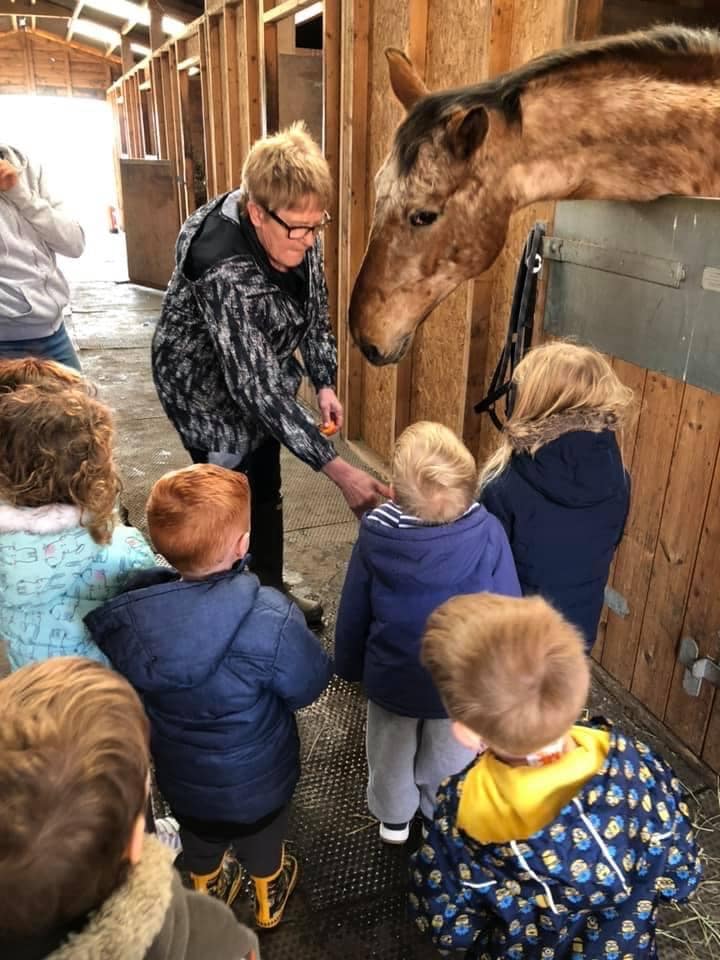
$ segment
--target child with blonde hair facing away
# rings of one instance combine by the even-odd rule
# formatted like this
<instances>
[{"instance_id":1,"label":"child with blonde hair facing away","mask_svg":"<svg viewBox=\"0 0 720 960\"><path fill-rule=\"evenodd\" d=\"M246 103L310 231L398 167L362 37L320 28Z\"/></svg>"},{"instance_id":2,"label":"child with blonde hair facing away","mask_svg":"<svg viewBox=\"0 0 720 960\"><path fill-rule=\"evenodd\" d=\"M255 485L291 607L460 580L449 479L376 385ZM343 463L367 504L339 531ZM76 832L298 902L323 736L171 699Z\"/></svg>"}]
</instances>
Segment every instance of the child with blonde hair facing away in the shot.
<instances>
[{"instance_id":1,"label":"child with blonde hair facing away","mask_svg":"<svg viewBox=\"0 0 720 960\"><path fill-rule=\"evenodd\" d=\"M514 376L516 395L513 411L503 430L499 446L480 473L481 501L502 523L508 535L524 595L541 594L581 630L588 652L595 642L612 557L622 537L628 513L630 498L630 478L625 470L616 436L627 420L633 392L622 384L604 357L591 348L557 340L532 349L517 366Z\"/></svg>"},{"instance_id":2,"label":"child with blonde hair facing away","mask_svg":"<svg viewBox=\"0 0 720 960\"><path fill-rule=\"evenodd\" d=\"M367 796L370 812L380 820L380 838L387 843L405 843L409 834L409 823L419 809L424 818L431 819L438 783L470 762L475 752L455 742L447 714L431 678L420 662L420 642L427 618L437 606L455 594L487 590L519 596L519 585L507 539L499 522L477 503L477 467L471 453L451 431L439 423L419 422L406 429L397 441L393 462L392 501L365 515L351 556L338 611L335 646L336 672L348 681L362 680L368 699L367 726L368 787Z\"/></svg>"},{"instance_id":3,"label":"child with blonde hair facing away","mask_svg":"<svg viewBox=\"0 0 720 960\"><path fill-rule=\"evenodd\" d=\"M298 877L298 861L284 849L290 803L300 772L299 739L294 712L312 703L322 693L332 674L331 661L296 606L281 592L264 586L247 569L251 509L249 485L246 475L214 465L196 465L166 474L154 484L147 505L148 529L155 546L175 569L160 568L138 575L128 591L89 615L86 621L96 642L140 694L150 719L152 752L158 786L180 826L184 863L195 889L231 904L239 892L242 876L236 855L253 878L257 926L269 928L279 924Z\"/></svg>"},{"instance_id":4,"label":"child with blonde hair facing away","mask_svg":"<svg viewBox=\"0 0 720 960\"><path fill-rule=\"evenodd\" d=\"M82 619L88 612L123 589L132 570L154 566L154 556L139 531L117 524L115 506L121 484L113 457L113 425L109 409L88 395L86 389L43 382L23 385L7 393L0 392L0 472L0 636L6 641L12 670L26 663L60 655L85 656L105 662L105 658L92 642Z\"/></svg>"},{"instance_id":5,"label":"child with blonde hair facing away","mask_svg":"<svg viewBox=\"0 0 720 960\"><path fill-rule=\"evenodd\" d=\"M259 960L256 937L225 906L184 889L164 846L143 832L149 777L148 722L136 693L121 676L88 659L56 658L23 667L0 683L0 795L3 805L3 826L0 841L0 953L4 960L197 960L212 958Z\"/></svg>"},{"instance_id":6,"label":"child with blonde hair facing away","mask_svg":"<svg viewBox=\"0 0 720 960\"><path fill-rule=\"evenodd\" d=\"M589 691L590 671L580 632L540 597L518 599L482 594L452 598L432 614L423 640L422 657L440 691L459 741L474 750L486 749L471 767L446 781L440 788L433 826L412 860L410 906L417 924L443 952L462 951L465 958L551 960L655 957L655 926L658 903L684 901L698 885L702 871L681 786L670 767L644 744L601 722L585 725L576 723Z\"/></svg>"}]
</instances>

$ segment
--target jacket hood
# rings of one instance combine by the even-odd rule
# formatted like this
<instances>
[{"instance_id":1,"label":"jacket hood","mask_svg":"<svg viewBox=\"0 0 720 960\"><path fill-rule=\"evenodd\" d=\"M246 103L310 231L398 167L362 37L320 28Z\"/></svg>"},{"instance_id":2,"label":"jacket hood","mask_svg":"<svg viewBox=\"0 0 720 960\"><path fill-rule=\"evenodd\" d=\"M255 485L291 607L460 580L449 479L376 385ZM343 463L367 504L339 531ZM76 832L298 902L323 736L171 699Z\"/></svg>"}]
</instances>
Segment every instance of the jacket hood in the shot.
<instances>
[{"instance_id":1,"label":"jacket hood","mask_svg":"<svg viewBox=\"0 0 720 960\"><path fill-rule=\"evenodd\" d=\"M146 837L142 857L138 865L130 870L127 880L108 898L79 931L66 938L61 935L19 940L4 944L0 938L0 946L4 960L40 960L89 960L96 957L105 960L142 960L161 930L172 899L174 867L168 849L153 837ZM57 945L46 951L43 946L52 944L54 938Z\"/></svg>"},{"instance_id":2,"label":"jacket hood","mask_svg":"<svg viewBox=\"0 0 720 960\"><path fill-rule=\"evenodd\" d=\"M155 572L156 583L134 589L115 598L89 614L84 620L95 641L116 667L135 687L145 693L196 687L217 671L235 637L253 608L260 586L257 577L240 569L217 574L200 581L182 581L174 571L160 569Z\"/></svg>"},{"instance_id":3,"label":"jacket hood","mask_svg":"<svg viewBox=\"0 0 720 960\"><path fill-rule=\"evenodd\" d=\"M74 506L62 504L36 508L18 507L0 504L0 588L5 606L29 608L38 605L45 606L54 599L64 596L85 575L89 561L101 548L81 525L81 511Z\"/></svg>"},{"instance_id":4,"label":"jacket hood","mask_svg":"<svg viewBox=\"0 0 720 960\"><path fill-rule=\"evenodd\" d=\"M587 508L609 500L617 496L627 481L615 433L607 428L600 433L587 430L580 430L562 434L543 446L533 455L526 452L514 454L511 462L512 468L531 486L549 500L564 506L574 508Z\"/></svg>"},{"instance_id":5,"label":"jacket hood","mask_svg":"<svg viewBox=\"0 0 720 960\"><path fill-rule=\"evenodd\" d=\"M369 519L367 514L363 519L364 557L378 577L389 585L400 583L436 589L439 582L461 584L467 580L470 572L485 564L488 545L492 535L497 533L497 521L489 515L484 507L480 506L452 523L400 528L387 526Z\"/></svg>"}]
</instances>

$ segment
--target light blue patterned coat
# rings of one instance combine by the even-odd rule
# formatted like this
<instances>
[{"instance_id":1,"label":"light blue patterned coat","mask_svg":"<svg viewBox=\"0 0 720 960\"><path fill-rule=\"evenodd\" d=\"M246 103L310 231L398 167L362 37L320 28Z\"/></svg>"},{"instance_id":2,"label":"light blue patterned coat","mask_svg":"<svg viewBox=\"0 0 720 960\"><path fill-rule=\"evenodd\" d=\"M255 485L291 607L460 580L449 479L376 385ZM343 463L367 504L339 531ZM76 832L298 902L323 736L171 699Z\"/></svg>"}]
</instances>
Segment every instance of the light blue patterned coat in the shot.
<instances>
[{"instance_id":1,"label":"light blue patterned coat","mask_svg":"<svg viewBox=\"0 0 720 960\"><path fill-rule=\"evenodd\" d=\"M153 566L155 562L153 553L141 534L132 527L116 526L110 544L98 545L80 522L80 510L67 504L36 508L15 508L0 504L0 637L6 641L9 659L13 671L30 662L66 655L86 656L104 663L108 661L91 639L83 621L85 615L123 590L130 571Z\"/></svg>"}]
</instances>

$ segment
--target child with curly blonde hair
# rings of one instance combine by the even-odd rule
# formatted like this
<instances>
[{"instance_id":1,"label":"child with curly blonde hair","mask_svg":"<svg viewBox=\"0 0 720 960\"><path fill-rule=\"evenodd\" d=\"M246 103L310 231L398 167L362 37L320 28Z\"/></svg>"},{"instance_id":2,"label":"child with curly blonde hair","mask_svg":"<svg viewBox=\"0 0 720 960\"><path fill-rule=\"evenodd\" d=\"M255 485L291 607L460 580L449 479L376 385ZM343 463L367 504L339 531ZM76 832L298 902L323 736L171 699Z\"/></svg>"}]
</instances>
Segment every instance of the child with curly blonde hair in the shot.
<instances>
[{"instance_id":1,"label":"child with curly blonde hair","mask_svg":"<svg viewBox=\"0 0 720 960\"><path fill-rule=\"evenodd\" d=\"M139 531L117 524L116 503L121 484L113 458L113 426L109 408L88 395L84 383L76 387L43 382L23 385L0 395L0 476L0 636L6 641L11 668L16 669L26 663L60 655L80 655L107 662L90 638L82 617L123 588L131 571L154 566L154 556Z\"/></svg>"},{"instance_id":2,"label":"child with curly blonde hair","mask_svg":"<svg viewBox=\"0 0 720 960\"><path fill-rule=\"evenodd\" d=\"M594 645L604 598L604 590L613 555L623 533L630 503L630 478L624 467L617 436L625 424L632 404L632 391L622 384L606 359L595 349L559 340L533 348L517 366L514 376L516 394L514 410L503 430L499 445L480 473L481 502L502 522L509 539L524 595L541 594L581 630L587 651Z\"/></svg>"}]
</instances>

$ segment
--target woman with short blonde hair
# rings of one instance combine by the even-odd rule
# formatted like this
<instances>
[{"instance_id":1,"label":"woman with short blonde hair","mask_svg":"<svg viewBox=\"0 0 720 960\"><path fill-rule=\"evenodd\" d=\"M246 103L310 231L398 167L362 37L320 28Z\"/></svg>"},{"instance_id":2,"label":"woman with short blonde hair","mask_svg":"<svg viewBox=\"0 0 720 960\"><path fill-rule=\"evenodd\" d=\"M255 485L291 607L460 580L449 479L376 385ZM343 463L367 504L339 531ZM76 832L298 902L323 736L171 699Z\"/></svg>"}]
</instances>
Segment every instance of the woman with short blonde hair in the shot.
<instances>
[{"instance_id":1,"label":"woman with short blonde hair","mask_svg":"<svg viewBox=\"0 0 720 960\"><path fill-rule=\"evenodd\" d=\"M152 348L153 375L161 403L194 462L218 464L247 474L252 494L251 546L252 566L263 584L283 590L283 525L280 462L281 445L315 470L321 470L339 486L351 509L360 514L386 493L386 489L369 475L339 458L326 434L341 429L345 413L336 395L337 350L329 319L321 239L333 193L328 162L301 122L254 143L244 163L241 188L214 199L191 215L182 227L177 243L176 266L165 297ZM324 430L295 398L305 372L316 392ZM318 603L295 597L311 625L319 624L323 611Z\"/></svg>"}]
</instances>

